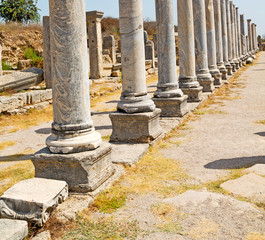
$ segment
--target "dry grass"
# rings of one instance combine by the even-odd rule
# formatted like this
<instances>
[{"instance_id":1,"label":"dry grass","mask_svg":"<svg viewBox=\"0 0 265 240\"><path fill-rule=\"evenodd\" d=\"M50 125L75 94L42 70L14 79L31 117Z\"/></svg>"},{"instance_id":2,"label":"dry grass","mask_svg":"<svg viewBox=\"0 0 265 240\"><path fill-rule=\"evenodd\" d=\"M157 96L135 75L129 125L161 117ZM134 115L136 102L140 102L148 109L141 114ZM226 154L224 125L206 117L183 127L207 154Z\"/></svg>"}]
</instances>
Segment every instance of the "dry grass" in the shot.
<instances>
[{"instance_id":1,"label":"dry grass","mask_svg":"<svg viewBox=\"0 0 265 240\"><path fill-rule=\"evenodd\" d=\"M250 233L246 238L246 240L265 240L265 234L263 233Z\"/></svg>"},{"instance_id":2,"label":"dry grass","mask_svg":"<svg viewBox=\"0 0 265 240\"><path fill-rule=\"evenodd\" d=\"M254 122L257 124L261 124L265 125L265 120L262 120Z\"/></svg>"},{"instance_id":3,"label":"dry grass","mask_svg":"<svg viewBox=\"0 0 265 240\"><path fill-rule=\"evenodd\" d=\"M8 147L13 146L17 143L14 141L4 141L6 142L1 142L0 145L0 150L3 150L7 148Z\"/></svg>"},{"instance_id":4,"label":"dry grass","mask_svg":"<svg viewBox=\"0 0 265 240\"><path fill-rule=\"evenodd\" d=\"M42 31L42 29L43 29L41 24L33 24L25 25L18 23L11 22L9 23L0 23L0 31L3 31L13 33L11 34L18 33L22 33L20 32L25 30L27 31L30 30L38 31Z\"/></svg>"}]
</instances>

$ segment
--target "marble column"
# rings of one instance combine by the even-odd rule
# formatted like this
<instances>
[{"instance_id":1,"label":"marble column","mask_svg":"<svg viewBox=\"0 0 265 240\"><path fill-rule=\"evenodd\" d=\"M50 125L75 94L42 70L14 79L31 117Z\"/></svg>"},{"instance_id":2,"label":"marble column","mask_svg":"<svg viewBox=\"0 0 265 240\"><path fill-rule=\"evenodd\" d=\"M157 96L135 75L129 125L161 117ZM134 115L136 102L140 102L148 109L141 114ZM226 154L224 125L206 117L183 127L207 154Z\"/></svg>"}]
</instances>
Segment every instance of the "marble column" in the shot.
<instances>
[{"instance_id":1,"label":"marble column","mask_svg":"<svg viewBox=\"0 0 265 240\"><path fill-rule=\"evenodd\" d=\"M99 79L103 77L103 56L102 54L103 50L102 48L103 44L102 35L101 24L101 20L104 14L105 13L97 11L94 11L90 12L86 12L87 28L88 35L89 41L89 45L90 67L90 78L93 79Z\"/></svg>"},{"instance_id":2,"label":"marble column","mask_svg":"<svg viewBox=\"0 0 265 240\"><path fill-rule=\"evenodd\" d=\"M235 11L234 6L232 1L230 1L230 9L231 25L232 41L232 55L233 61L235 64L235 69L233 69L233 71L236 71L236 69L239 69L239 64L236 54L236 42L235 21Z\"/></svg>"},{"instance_id":3,"label":"marble column","mask_svg":"<svg viewBox=\"0 0 265 240\"><path fill-rule=\"evenodd\" d=\"M157 37L158 57L158 80L157 89L154 95L153 101L155 102L156 106L162 110L161 116L172 117L180 117L187 113L187 96L183 94L182 90L179 87L177 75L175 37L174 23L173 0L155 0L156 8Z\"/></svg>"},{"instance_id":4,"label":"marble column","mask_svg":"<svg viewBox=\"0 0 265 240\"><path fill-rule=\"evenodd\" d=\"M154 139L161 134L162 131L159 124L159 117L161 110L156 108L154 103L151 99L147 92L145 73L145 60L144 37L143 27L142 6L142 0L119 0L120 25L121 47L122 77L123 76L121 97L117 107L118 112L111 114L110 116L112 123L113 131L111 137L111 141L134 142L148 142Z\"/></svg>"},{"instance_id":5,"label":"marble column","mask_svg":"<svg viewBox=\"0 0 265 240\"><path fill-rule=\"evenodd\" d=\"M229 0L225 0L226 2L226 7L227 23L227 31L228 47L228 57L230 65L232 67L232 71L231 75L235 70L235 64L233 60L232 49L232 32L231 19L230 4Z\"/></svg>"},{"instance_id":6,"label":"marble column","mask_svg":"<svg viewBox=\"0 0 265 240\"><path fill-rule=\"evenodd\" d=\"M257 50L257 41L256 28L256 24L253 24L253 48L256 53Z\"/></svg>"},{"instance_id":7,"label":"marble column","mask_svg":"<svg viewBox=\"0 0 265 240\"><path fill-rule=\"evenodd\" d=\"M109 144L102 144L101 134L95 131L91 117L89 94L89 82L87 77L88 69L87 42L85 7L85 0L49 0L50 8L50 16L51 60L52 69L51 74L53 86L53 115L52 132L46 141L48 148L42 150L35 154L32 160L34 164L36 177L63 180L67 182L71 191L80 192L88 192L94 190L113 174L113 169L110 157L111 148Z\"/></svg>"},{"instance_id":8,"label":"marble column","mask_svg":"<svg viewBox=\"0 0 265 240\"><path fill-rule=\"evenodd\" d=\"M243 14L241 14L240 17L240 22L241 36L241 40L242 52L244 60L245 62L247 55L246 57L247 53L246 37L245 28L245 18Z\"/></svg>"},{"instance_id":9,"label":"marble column","mask_svg":"<svg viewBox=\"0 0 265 240\"><path fill-rule=\"evenodd\" d=\"M239 20L239 16L238 7L235 7L235 18L236 34L236 41L237 57L239 62L239 66L242 67L242 61L241 46L240 35Z\"/></svg>"},{"instance_id":10,"label":"marble column","mask_svg":"<svg viewBox=\"0 0 265 240\"><path fill-rule=\"evenodd\" d=\"M49 16L44 16L43 19L43 62L44 78L46 85L46 89L50 89L52 88L51 73L51 59L50 40L50 23Z\"/></svg>"},{"instance_id":11,"label":"marble column","mask_svg":"<svg viewBox=\"0 0 265 240\"><path fill-rule=\"evenodd\" d=\"M248 34L249 48L249 52L251 53L253 49L252 46L253 48L253 41L252 32L251 19L249 19L247 20L248 26Z\"/></svg>"},{"instance_id":12,"label":"marble column","mask_svg":"<svg viewBox=\"0 0 265 240\"><path fill-rule=\"evenodd\" d=\"M193 5L194 25L195 47L196 70L197 78L200 84L203 88L203 92L212 92L214 89L214 80L211 75L208 66L207 40L206 25L205 0L193 0Z\"/></svg>"},{"instance_id":13,"label":"marble column","mask_svg":"<svg viewBox=\"0 0 265 240\"><path fill-rule=\"evenodd\" d=\"M215 26L216 48L216 52L217 66L222 75L222 79L225 80L227 80L227 74L228 72L224 64L223 56L223 52L222 33L221 8L221 4L220 0L215 0L213 1L214 5L214 14Z\"/></svg>"},{"instance_id":14,"label":"marble column","mask_svg":"<svg viewBox=\"0 0 265 240\"><path fill-rule=\"evenodd\" d=\"M184 93L184 94L188 95L188 102L198 102L202 100L202 92L203 86L202 88L197 80L195 64L195 48L194 33L193 10L192 0L177 0L178 20L178 29L179 51L179 64L180 74L179 79L180 87Z\"/></svg>"},{"instance_id":15,"label":"marble column","mask_svg":"<svg viewBox=\"0 0 265 240\"><path fill-rule=\"evenodd\" d=\"M206 23L207 37L208 57L208 64L210 72L212 75L214 79L214 85L219 87L222 83L222 75L217 67L217 63L216 44L215 25L214 16L214 9L213 0L205 0L206 16Z\"/></svg>"}]
</instances>

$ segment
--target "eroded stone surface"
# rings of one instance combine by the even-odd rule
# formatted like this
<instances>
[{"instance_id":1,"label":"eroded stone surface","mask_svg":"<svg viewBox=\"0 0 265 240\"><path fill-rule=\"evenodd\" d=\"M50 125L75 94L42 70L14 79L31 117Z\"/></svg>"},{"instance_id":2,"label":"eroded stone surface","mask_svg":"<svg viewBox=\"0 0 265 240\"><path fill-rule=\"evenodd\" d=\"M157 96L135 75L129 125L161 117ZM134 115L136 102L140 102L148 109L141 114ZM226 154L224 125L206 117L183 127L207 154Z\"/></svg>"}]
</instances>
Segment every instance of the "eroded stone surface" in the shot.
<instances>
[{"instance_id":1,"label":"eroded stone surface","mask_svg":"<svg viewBox=\"0 0 265 240\"><path fill-rule=\"evenodd\" d=\"M258 203L265 203L265 178L252 173L249 174L244 176L237 179L228 181L222 184L221 187L227 191L228 191L236 195L239 195L249 199Z\"/></svg>"},{"instance_id":2,"label":"eroded stone surface","mask_svg":"<svg viewBox=\"0 0 265 240\"><path fill-rule=\"evenodd\" d=\"M52 240L51 237L50 231L45 231L40 233L31 240Z\"/></svg>"},{"instance_id":3,"label":"eroded stone surface","mask_svg":"<svg viewBox=\"0 0 265 240\"><path fill-rule=\"evenodd\" d=\"M4 218L25 220L29 222L35 223L41 226L48 220L50 214L58 204L62 202L67 198L68 194L68 187L66 182L47 179L41 178L35 178L31 179L25 180L18 183L9 189L1 196L0 201L0 217Z\"/></svg>"},{"instance_id":4,"label":"eroded stone surface","mask_svg":"<svg viewBox=\"0 0 265 240\"><path fill-rule=\"evenodd\" d=\"M4 219L0 219L0 235L1 240L21 240L25 238L27 236L28 232L28 225L26 221L16 220Z\"/></svg>"}]
</instances>

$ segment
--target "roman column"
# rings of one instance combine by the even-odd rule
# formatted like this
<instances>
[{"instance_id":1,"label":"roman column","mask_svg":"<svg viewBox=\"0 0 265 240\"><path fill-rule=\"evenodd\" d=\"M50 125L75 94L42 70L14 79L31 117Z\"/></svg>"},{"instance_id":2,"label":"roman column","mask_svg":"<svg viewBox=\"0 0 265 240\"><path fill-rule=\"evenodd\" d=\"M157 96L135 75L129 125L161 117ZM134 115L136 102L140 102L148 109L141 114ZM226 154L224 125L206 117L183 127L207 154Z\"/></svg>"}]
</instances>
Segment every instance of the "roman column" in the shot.
<instances>
[{"instance_id":1,"label":"roman column","mask_svg":"<svg viewBox=\"0 0 265 240\"><path fill-rule=\"evenodd\" d=\"M104 14L103 12L97 11L93 11L89 12L86 12L87 28L87 30L89 38L89 46L90 68L90 78L93 79L99 79L103 77L103 57L102 53L103 49L102 48L103 44L102 35L101 24L101 20Z\"/></svg>"},{"instance_id":2,"label":"roman column","mask_svg":"<svg viewBox=\"0 0 265 240\"><path fill-rule=\"evenodd\" d=\"M238 50L238 56L240 59L240 63L242 67L243 56L242 51L241 36L240 26L239 11L238 6L236 9L236 18L237 30L237 34Z\"/></svg>"},{"instance_id":3,"label":"roman column","mask_svg":"<svg viewBox=\"0 0 265 240\"><path fill-rule=\"evenodd\" d=\"M71 191L80 192L88 192L93 191L109 178L113 173L113 169L110 156L111 148L109 144L102 144L101 135L94 128L91 116L89 96L88 65L86 24L85 7L85 0L50 0L50 27L51 49L51 67L52 65L51 77L53 85L53 119L51 135L47 138L46 143L48 147L36 153L32 160L35 165L35 177L63 180L67 182Z\"/></svg>"},{"instance_id":4,"label":"roman column","mask_svg":"<svg viewBox=\"0 0 265 240\"><path fill-rule=\"evenodd\" d=\"M193 0L193 8L194 24L195 46L196 71L198 81L203 88L203 92L212 92L214 89L214 80L209 70L208 65L207 41L206 24L206 23L205 0Z\"/></svg>"},{"instance_id":5,"label":"roman column","mask_svg":"<svg viewBox=\"0 0 265 240\"><path fill-rule=\"evenodd\" d=\"M232 72L235 72L235 64L233 60L233 56L232 49L233 49L232 34L231 17L230 4L229 0L226 0L226 6L227 22L227 26L228 42L228 56L230 64L232 68Z\"/></svg>"},{"instance_id":6,"label":"roman column","mask_svg":"<svg viewBox=\"0 0 265 240\"><path fill-rule=\"evenodd\" d=\"M232 1L230 1L230 8L231 24L232 40L232 51L233 61L235 64L235 69L232 70L236 71L236 69L239 69L239 63L237 58L236 45L236 33L235 28L236 30L235 25L235 11L234 6Z\"/></svg>"},{"instance_id":7,"label":"roman column","mask_svg":"<svg viewBox=\"0 0 265 240\"><path fill-rule=\"evenodd\" d=\"M243 58L244 56L244 61L246 60L247 50L246 40L245 25L245 19L244 14L241 14L240 16L240 20L241 36L242 50Z\"/></svg>"},{"instance_id":8,"label":"roman column","mask_svg":"<svg viewBox=\"0 0 265 240\"><path fill-rule=\"evenodd\" d=\"M222 75L217 67L217 63L216 44L215 27L214 14L214 9L213 0L207 0L205 1L206 7L206 23L207 37L208 57L208 63L210 72L215 80L214 81L214 85L219 87L222 83Z\"/></svg>"},{"instance_id":9,"label":"roman column","mask_svg":"<svg viewBox=\"0 0 265 240\"><path fill-rule=\"evenodd\" d=\"M227 80L227 72L228 72L224 64L223 55L223 51L222 34L222 30L221 11L221 5L220 0L215 0L213 1L214 5L214 12L215 28L216 46L216 50L217 66L222 75L222 79L225 80Z\"/></svg>"},{"instance_id":10,"label":"roman column","mask_svg":"<svg viewBox=\"0 0 265 240\"><path fill-rule=\"evenodd\" d=\"M174 23L173 0L155 0L156 8L157 37L158 66L158 80L157 89L154 95L153 101L154 101L156 106L162 110L161 116L172 117L181 117L187 113L187 96L183 94L182 90L179 87L177 75L176 56L175 36Z\"/></svg>"},{"instance_id":11,"label":"roman column","mask_svg":"<svg viewBox=\"0 0 265 240\"><path fill-rule=\"evenodd\" d=\"M228 40L227 23L226 5L226 0L221 0L221 10L222 34L222 40L223 54L223 58L225 66L228 72L228 75L232 75L232 67L229 61L228 52Z\"/></svg>"},{"instance_id":12,"label":"roman column","mask_svg":"<svg viewBox=\"0 0 265 240\"><path fill-rule=\"evenodd\" d=\"M50 23L49 16L44 16L43 19L43 62L44 78L46 85L46 89L50 89L52 88L51 73L51 63L50 38Z\"/></svg>"},{"instance_id":13,"label":"roman column","mask_svg":"<svg viewBox=\"0 0 265 240\"><path fill-rule=\"evenodd\" d=\"M249 19L247 20L248 24L248 34L249 48L249 52L252 53L253 47L252 49L253 45L253 41L252 32L251 19Z\"/></svg>"},{"instance_id":14,"label":"roman column","mask_svg":"<svg viewBox=\"0 0 265 240\"><path fill-rule=\"evenodd\" d=\"M122 91L120 100L117 106L118 112L111 114L110 116L112 123L113 131L111 137L111 141L134 142L147 142L152 140L161 134L162 131L159 124L159 117L161 110L156 108L154 103L147 92L145 73L145 60L144 37L143 27L142 6L142 0L119 0L120 27L121 45L122 78L123 76L122 87Z\"/></svg>"},{"instance_id":15,"label":"roman column","mask_svg":"<svg viewBox=\"0 0 265 240\"><path fill-rule=\"evenodd\" d=\"M184 93L184 94L188 95L188 102L198 102L202 100L202 92L203 86L202 88L197 80L195 65L195 50L194 33L193 10L192 0L177 0L178 20L178 29L179 51L179 64L180 74L179 79L180 87Z\"/></svg>"}]
</instances>

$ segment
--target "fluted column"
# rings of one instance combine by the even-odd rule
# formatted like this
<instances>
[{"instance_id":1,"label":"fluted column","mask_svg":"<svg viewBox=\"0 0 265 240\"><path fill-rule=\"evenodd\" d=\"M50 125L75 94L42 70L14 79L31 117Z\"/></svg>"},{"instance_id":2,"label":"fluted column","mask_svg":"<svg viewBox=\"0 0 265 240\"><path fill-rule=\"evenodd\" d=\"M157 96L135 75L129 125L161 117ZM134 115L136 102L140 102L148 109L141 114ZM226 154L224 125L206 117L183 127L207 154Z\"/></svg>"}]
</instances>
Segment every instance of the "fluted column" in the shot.
<instances>
[{"instance_id":1,"label":"fluted column","mask_svg":"<svg viewBox=\"0 0 265 240\"><path fill-rule=\"evenodd\" d=\"M210 72L214 78L215 79L214 84L214 85L218 86L222 85L221 84L222 75L217 67L216 41L215 30L214 11L214 9L213 0L207 0L205 1L206 7L206 21L207 37L208 57L208 63Z\"/></svg>"},{"instance_id":2,"label":"fluted column","mask_svg":"<svg viewBox=\"0 0 265 240\"><path fill-rule=\"evenodd\" d=\"M212 92L214 89L214 80L209 70L208 65L207 41L206 24L206 23L205 0L193 0L193 6L194 24L195 46L196 71L198 81L203 88L204 93L205 92Z\"/></svg>"},{"instance_id":3,"label":"fluted column","mask_svg":"<svg viewBox=\"0 0 265 240\"><path fill-rule=\"evenodd\" d=\"M251 19L249 19L247 20L248 26L248 36L249 48L249 52L252 52L253 48L252 49L253 45L253 39L252 32Z\"/></svg>"},{"instance_id":4,"label":"fluted column","mask_svg":"<svg viewBox=\"0 0 265 240\"><path fill-rule=\"evenodd\" d=\"M247 50L246 40L245 25L245 18L243 14L241 14L240 17L240 22L241 36L242 52L244 59L245 60L246 60Z\"/></svg>"},{"instance_id":5,"label":"fluted column","mask_svg":"<svg viewBox=\"0 0 265 240\"><path fill-rule=\"evenodd\" d=\"M223 51L222 34L222 30L221 11L221 5L220 0L215 0L213 1L214 5L214 17L215 23L216 49L217 66L222 75L222 79L225 80L227 80L227 70L224 64L223 55Z\"/></svg>"},{"instance_id":6,"label":"fluted column","mask_svg":"<svg viewBox=\"0 0 265 240\"><path fill-rule=\"evenodd\" d=\"M238 9L234 4L234 10L235 26L235 38L236 42L235 40L236 46L236 56L239 63L239 67L242 67L241 54L240 56L239 45L239 35L238 20L237 15L238 17L238 13L237 9Z\"/></svg>"},{"instance_id":7,"label":"fluted column","mask_svg":"<svg viewBox=\"0 0 265 240\"><path fill-rule=\"evenodd\" d=\"M238 53L240 60L241 63L240 63L242 67L242 59L243 61L242 51L241 36L240 25L239 10L237 6L236 11L236 15L237 31L238 47Z\"/></svg>"},{"instance_id":8,"label":"fluted column","mask_svg":"<svg viewBox=\"0 0 265 240\"><path fill-rule=\"evenodd\" d=\"M94 129L91 117L89 98L89 88L87 76L88 70L87 41L86 29L85 6L84 0L79 1L65 0L50 0L50 25L51 41L52 71L51 77L53 84L53 107L54 117L52 127L52 133L46 142L51 152L56 153L63 153L78 152L97 148L101 143L101 136Z\"/></svg>"},{"instance_id":9,"label":"fluted column","mask_svg":"<svg viewBox=\"0 0 265 240\"><path fill-rule=\"evenodd\" d=\"M178 6L177 5L178 12L178 27L179 49L179 62L180 74L179 79L180 87L184 93L184 94L188 95L188 101L201 101L202 97L201 92L202 94L202 88L197 80L195 66L195 53L194 32L193 13L193 9L192 0L177 0Z\"/></svg>"},{"instance_id":10,"label":"fluted column","mask_svg":"<svg viewBox=\"0 0 265 240\"><path fill-rule=\"evenodd\" d=\"M222 39L223 57L224 63L227 70L228 71L228 75L232 75L232 67L230 64L228 54L228 37L227 22L226 5L226 0L221 0L221 17L222 35Z\"/></svg>"},{"instance_id":11,"label":"fluted column","mask_svg":"<svg viewBox=\"0 0 265 240\"><path fill-rule=\"evenodd\" d=\"M187 98L179 87L177 74L176 57L175 34L173 4L173 0L155 0L156 8L157 39L158 67L158 80L157 89L154 95L153 101L155 102L156 106L162 110L161 116L182 116L188 112L186 106L187 102Z\"/></svg>"},{"instance_id":12,"label":"fluted column","mask_svg":"<svg viewBox=\"0 0 265 240\"><path fill-rule=\"evenodd\" d=\"M235 69L233 69L233 71L236 71L236 69L239 69L239 64L236 54L236 39L235 35L236 37L235 30L235 11L234 6L232 1L230 1L230 8L231 24L232 41L232 55L233 61L235 64Z\"/></svg>"}]
</instances>

